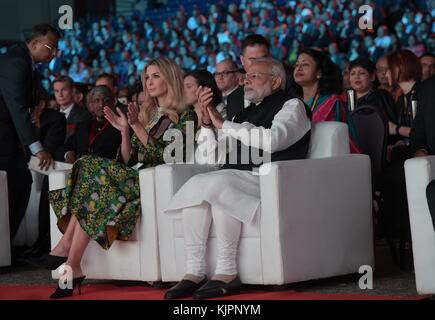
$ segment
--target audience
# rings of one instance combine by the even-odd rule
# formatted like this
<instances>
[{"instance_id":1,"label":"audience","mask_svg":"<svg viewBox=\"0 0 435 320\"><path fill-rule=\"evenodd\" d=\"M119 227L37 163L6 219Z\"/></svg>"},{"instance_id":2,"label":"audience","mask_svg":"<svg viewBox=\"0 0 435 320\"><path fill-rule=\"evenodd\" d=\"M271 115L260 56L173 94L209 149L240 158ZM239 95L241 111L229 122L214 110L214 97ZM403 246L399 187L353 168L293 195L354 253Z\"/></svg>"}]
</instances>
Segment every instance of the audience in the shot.
<instances>
[{"instance_id":1,"label":"audience","mask_svg":"<svg viewBox=\"0 0 435 320\"><path fill-rule=\"evenodd\" d=\"M372 106L377 108L384 118L389 124L389 135L395 135L396 133L393 129L395 123L397 123L395 112L396 109L393 97L388 91L382 89L376 88L376 65L369 59L363 57L351 62L349 66L350 74L350 83L351 87L355 92L355 101L356 108L367 105Z\"/></svg>"},{"instance_id":2,"label":"audience","mask_svg":"<svg viewBox=\"0 0 435 320\"><path fill-rule=\"evenodd\" d=\"M92 109L93 118L77 124L74 134L69 137L64 145L56 150L56 159L63 159L64 162L72 164L78 159L86 155L94 155L100 157L111 159L115 159L117 154L118 149L121 142L121 136L118 130L109 125L108 121L104 117L103 110L105 106L115 111L115 98L113 93L107 86L97 86L88 93L87 102L92 105L89 109Z\"/></svg>"},{"instance_id":3,"label":"audience","mask_svg":"<svg viewBox=\"0 0 435 320\"><path fill-rule=\"evenodd\" d=\"M342 80L338 68L325 53L310 48L302 50L298 57L294 71L294 78L297 85L298 95L306 104L312 113L312 120L314 123L324 121L339 121L347 123L349 127L350 139L350 149L352 153L360 153L351 119L347 109L339 96L342 92Z\"/></svg>"},{"instance_id":4,"label":"audience","mask_svg":"<svg viewBox=\"0 0 435 320\"><path fill-rule=\"evenodd\" d=\"M198 118L198 126L205 124L210 124L208 114L204 115L200 107L199 96L201 92L209 93L203 97L203 99L208 102L207 105L209 104L219 112L224 119L226 119L226 105L222 101L222 95L214 79L213 75L206 70L198 70L187 73L184 77L184 93L187 105L193 106Z\"/></svg>"},{"instance_id":5,"label":"audience","mask_svg":"<svg viewBox=\"0 0 435 320\"><path fill-rule=\"evenodd\" d=\"M59 105L59 111L64 114L67 122L66 125L66 139L70 137L75 131L77 124L87 120L91 117L89 113L86 109L80 107L74 103L73 88L74 83L72 79L67 76L61 76L53 82L53 88L57 104Z\"/></svg>"}]
</instances>

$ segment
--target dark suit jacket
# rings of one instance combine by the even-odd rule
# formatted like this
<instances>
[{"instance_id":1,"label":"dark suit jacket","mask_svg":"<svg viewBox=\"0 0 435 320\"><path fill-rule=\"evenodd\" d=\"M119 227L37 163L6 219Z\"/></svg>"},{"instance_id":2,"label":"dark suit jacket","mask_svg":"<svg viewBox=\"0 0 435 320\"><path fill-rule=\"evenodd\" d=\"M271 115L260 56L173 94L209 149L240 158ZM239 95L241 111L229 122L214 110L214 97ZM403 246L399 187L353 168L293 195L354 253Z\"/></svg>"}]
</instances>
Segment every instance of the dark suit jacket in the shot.
<instances>
[{"instance_id":1,"label":"dark suit jacket","mask_svg":"<svg viewBox=\"0 0 435 320\"><path fill-rule=\"evenodd\" d=\"M417 96L417 113L415 119L414 119L410 136L410 142L412 153L420 149L426 149L431 155L435 155L435 76L432 77L421 83L419 89Z\"/></svg>"},{"instance_id":2,"label":"dark suit jacket","mask_svg":"<svg viewBox=\"0 0 435 320\"><path fill-rule=\"evenodd\" d=\"M100 123L95 119L91 119L78 123L74 134L68 138L65 144L61 147L57 149L55 158L59 161L65 161L64 157L67 151L74 151L78 157L89 154L95 155L101 157L112 159L116 158L117 151L121 143L121 133L104 120L104 121ZM97 135L92 145L90 147L90 138L92 129L94 125L94 134L99 133L98 128L103 128L106 123L105 129L100 131L102 134Z\"/></svg>"},{"instance_id":3,"label":"dark suit jacket","mask_svg":"<svg viewBox=\"0 0 435 320\"><path fill-rule=\"evenodd\" d=\"M90 114L86 108L83 108L77 105L74 105L67 119L66 126L66 139L73 135L75 131L78 124L82 122L87 121L92 119L92 115Z\"/></svg>"},{"instance_id":4,"label":"dark suit jacket","mask_svg":"<svg viewBox=\"0 0 435 320\"><path fill-rule=\"evenodd\" d=\"M21 144L27 146L39 140L36 131L32 122L29 110L36 105L36 91L38 87L35 84L35 73L32 67L32 59L25 43L21 43L10 48L7 53L0 55L0 156L0 160L7 161L16 157L20 149Z\"/></svg>"},{"instance_id":5,"label":"dark suit jacket","mask_svg":"<svg viewBox=\"0 0 435 320\"><path fill-rule=\"evenodd\" d=\"M227 96L227 119L231 121L234 117L236 115L240 112L244 110L244 88L243 86L239 86L236 90L234 90L231 94Z\"/></svg>"},{"instance_id":6,"label":"dark suit jacket","mask_svg":"<svg viewBox=\"0 0 435 320\"><path fill-rule=\"evenodd\" d=\"M40 122L40 128L36 130L39 132L39 133L43 147L54 157L56 150L64 144L66 133L66 120L63 114L58 111L50 109L44 109L41 115Z\"/></svg>"}]
</instances>

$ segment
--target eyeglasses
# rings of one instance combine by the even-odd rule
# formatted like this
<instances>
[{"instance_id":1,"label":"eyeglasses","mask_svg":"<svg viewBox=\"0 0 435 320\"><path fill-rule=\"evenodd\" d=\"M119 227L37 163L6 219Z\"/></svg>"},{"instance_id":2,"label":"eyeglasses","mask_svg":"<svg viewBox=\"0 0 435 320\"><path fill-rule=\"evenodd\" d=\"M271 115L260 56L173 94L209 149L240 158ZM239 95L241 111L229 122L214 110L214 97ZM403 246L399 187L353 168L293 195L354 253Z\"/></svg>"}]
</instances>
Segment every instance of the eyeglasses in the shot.
<instances>
[{"instance_id":1,"label":"eyeglasses","mask_svg":"<svg viewBox=\"0 0 435 320\"><path fill-rule=\"evenodd\" d=\"M270 73L256 72L254 73L247 73L243 75L243 79L246 80L246 79L250 81L255 81L261 79L261 75L271 76L273 77L274 75Z\"/></svg>"},{"instance_id":2,"label":"eyeglasses","mask_svg":"<svg viewBox=\"0 0 435 320\"><path fill-rule=\"evenodd\" d=\"M60 54L60 50L56 47L53 47L42 42L38 40L36 40L40 43L45 47L54 55L58 55Z\"/></svg>"},{"instance_id":3,"label":"eyeglasses","mask_svg":"<svg viewBox=\"0 0 435 320\"><path fill-rule=\"evenodd\" d=\"M229 71L219 72L214 73L214 77L217 78L222 77L226 78L231 74L238 72L239 71L234 70L233 71Z\"/></svg>"}]
</instances>

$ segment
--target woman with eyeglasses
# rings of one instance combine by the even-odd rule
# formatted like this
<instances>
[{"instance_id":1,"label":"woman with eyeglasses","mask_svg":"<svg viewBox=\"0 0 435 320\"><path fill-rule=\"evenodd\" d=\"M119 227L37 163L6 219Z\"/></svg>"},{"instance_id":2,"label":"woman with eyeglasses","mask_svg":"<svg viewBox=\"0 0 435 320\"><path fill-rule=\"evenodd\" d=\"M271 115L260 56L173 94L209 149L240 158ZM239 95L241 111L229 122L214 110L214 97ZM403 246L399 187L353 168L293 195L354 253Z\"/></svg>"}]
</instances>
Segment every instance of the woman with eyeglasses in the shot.
<instances>
[{"instance_id":1,"label":"woman with eyeglasses","mask_svg":"<svg viewBox=\"0 0 435 320\"><path fill-rule=\"evenodd\" d=\"M64 263L71 268L74 276L72 289L58 287L50 297L54 299L72 296L75 286L79 288L85 278L80 263L89 241L94 240L104 249L108 250L115 240L128 240L135 229L141 210L138 169L156 166L164 163L164 151L167 146L175 142L175 138L170 141L164 139L164 133L169 129L177 129L184 135L187 121L196 121L195 113L184 103L182 71L178 65L166 58L160 58L151 61L145 68L142 74L142 79L145 95L145 101L138 109L135 104L130 104L127 117L118 107L116 113L108 107L104 107L104 118L121 133L121 146L116 160L92 156L85 156L75 162L65 189L52 191L50 195L50 201L53 209L58 218L58 227L65 234L50 254L40 259L38 265L51 270L55 270ZM68 275L62 275L61 281L66 282ZM130 136L130 128L134 130ZM183 137L182 145L186 139Z\"/></svg>"},{"instance_id":2,"label":"woman with eyeglasses","mask_svg":"<svg viewBox=\"0 0 435 320\"><path fill-rule=\"evenodd\" d=\"M353 153L360 153L360 149L357 143L356 133L349 114L339 96L342 91L342 82L339 68L332 61L326 54L312 48L308 48L301 51L298 57L293 74L296 85L296 89L298 96L302 99L312 112L312 122L331 121L339 121L348 124L349 128L350 151Z\"/></svg>"}]
</instances>

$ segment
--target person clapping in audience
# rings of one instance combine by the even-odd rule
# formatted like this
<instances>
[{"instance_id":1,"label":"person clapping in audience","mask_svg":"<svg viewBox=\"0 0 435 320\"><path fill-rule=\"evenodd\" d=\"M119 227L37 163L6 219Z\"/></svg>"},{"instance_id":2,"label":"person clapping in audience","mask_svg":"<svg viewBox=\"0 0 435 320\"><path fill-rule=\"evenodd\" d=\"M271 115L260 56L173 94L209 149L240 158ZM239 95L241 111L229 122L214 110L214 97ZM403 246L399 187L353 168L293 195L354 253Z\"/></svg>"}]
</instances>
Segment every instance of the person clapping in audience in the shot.
<instances>
[{"instance_id":1,"label":"person clapping in audience","mask_svg":"<svg viewBox=\"0 0 435 320\"><path fill-rule=\"evenodd\" d=\"M222 101L222 95L212 74L206 70L198 70L187 73L184 78L184 92L187 104L193 106L194 109L198 117L198 125L200 126L204 123L203 114L200 106L199 95L201 91L208 90L209 92L209 96L211 99L211 104L213 108L216 108L223 118L226 119L226 105Z\"/></svg>"},{"instance_id":2,"label":"person clapping in audience","mask_svg":"<svg viewBox=\"0 0 435 320\"><path fill-rule=\"evenodd\" d=\"M88 94L87 101L93 114L93 119L88 120L78 124L75 133L67 139L66 143L56 151L56 159L72 164L79 158L85 155L93 155L105 158L112 159L116 158L117 151L121 143L121 133L109 124L109 123L104 117L103 108L107 107L114 111L116 99L112 91L107 86L97 86Z\"/></svg>"},{"instance_id":3,"label":"person clapping in audience","mask_svg":"<svg viewBox=\"0 0 435 320\"><path fill-rule=\"evenodd\" d=\"M207 112L210 123L203 121L198 140L197 159L200 163L207 163L214 159L217 151L217 158L225 160L221 170L197 175L188 180L174 196L166 208L166 215L176 211L182 213L186 258L186 273L181 281L166 292L165 299L178 299L192 296L197 299L202 299L230 295L240 291L237 262L238 245L243 224L250 224L254 220L260 200L259 176L253 173L262 163L255 160L250 152L246 150L249 160L245 164L242 145L263 150L271 155L271 161L275 161L306 158L308 152L311 124L302 100L295 98L288 98L284 92L286 79L284 67L279 61L271 58L260 58L254 60L246 70L244 91L244 95L250 102L249 106L235 116L233 121L224 120L217 110L211 107L209 92L204 91L199 98L201 107ZM207 241L212 220L216 231L217 243L216 270L211 280L207 280ZM216 145L228 138L236 140L237 161L232 164L230 155ZM255 132L257 135L269 137L264 139L262 144L258 139L251 140L246 136ZM222 129L222 134L217 137L214 129Z\"/></svg>"},{"instance_id":4,"label":"person clapping in audience","mask_svg":"<svg viewBox=\"0 0 435 320\"><path fill-rule=\"evenodd\" d=\"M141 206L138 171L131 166L143 168L155 166L164 163L164 149L175 140L168 141L164 139L164 133L170 128L178 129L184 134L187 121L196 121L195 113L185 105L183 95L183 79L181 69L172 60L161 58L151 61L143 71L142 79L145 95L145 101L139 110L135 104L129 104L128 117L117 107L118 115L108 107L104 107L104 116L113 127L120 131L122 139L119 155L116 160L93 156L84 156L75 162L65 189L50 192L50 202L58 220L58 227L64 234L50 254L34 261L35 265L51 270L55 270L64 263L71 268L73 275L73 289L58 287L50 297L54 299L72 296L76 286L80 287L85 277L80 264L89 241L94 240L104 249L108 250L115 240L128 240L134 231L141 212ZM101 103L105 102L104 95L96 94ZM66 282L69 274L63 274L61 281ZM130 127L135 133L130 137Z\"/></svg>"}]
</instances>

